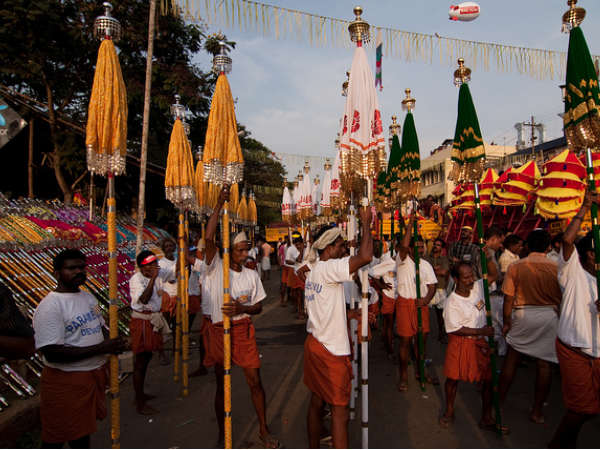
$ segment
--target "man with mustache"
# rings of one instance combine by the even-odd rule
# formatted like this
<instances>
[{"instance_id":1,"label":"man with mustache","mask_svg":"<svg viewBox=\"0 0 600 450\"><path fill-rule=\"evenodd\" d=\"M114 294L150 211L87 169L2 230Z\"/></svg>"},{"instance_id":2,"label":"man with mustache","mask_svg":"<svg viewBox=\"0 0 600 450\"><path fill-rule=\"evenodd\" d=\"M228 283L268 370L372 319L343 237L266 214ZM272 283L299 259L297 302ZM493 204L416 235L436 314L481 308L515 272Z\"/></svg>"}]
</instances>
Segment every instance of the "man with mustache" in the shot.
<instances>
[{"instance_id":1,"label":"man with mustache","mask_svg":"<svg viewBox=\"0 0 600 450\"><path fill-rule=\"evenodd\" d=\"M33 318L36 348L42 352L46 366L42 371L40 413L42 425L42 447L47 448L62 448L67 441L71 448L90 448L90 435L97 430L96 422L107 416L105 389L107 382L106 355L119 353L129 348L125 338L105 339L108 334L96 297L78 288L86 282L86 258L79 250L69 249L58 254L53 261L54 275L58 282L56 289L48 294L38 305Z\"/></svg>"}]
</instances>

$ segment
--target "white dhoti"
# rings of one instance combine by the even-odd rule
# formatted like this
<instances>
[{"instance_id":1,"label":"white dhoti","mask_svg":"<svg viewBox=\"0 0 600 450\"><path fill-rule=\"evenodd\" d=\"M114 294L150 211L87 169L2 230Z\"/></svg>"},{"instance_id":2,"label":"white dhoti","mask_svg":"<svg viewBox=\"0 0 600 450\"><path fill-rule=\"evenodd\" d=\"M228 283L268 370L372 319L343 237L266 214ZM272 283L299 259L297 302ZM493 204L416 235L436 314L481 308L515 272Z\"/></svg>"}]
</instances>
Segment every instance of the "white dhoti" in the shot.
<instances>
[{"instance_id":1,"label":"white dhoti","mask_svg":"<svg viewBox=\"0 0 600 450\"><path fill-rule=\"evenodd\" d=\"M555 346L557 336L558 318L557 314L552 306L523 306L512 311L512 324L506 339L507 343L517 351L532 357L555 363L558 363Z\"/></svg>"},{"instance_id":2,"label":"white dhoti","mask_svg":"<svg viewBox=\"0 0 600 450\"><path fill-rule=\"evenodd\" d=\"M267 271L271 269L270 257L268 256L263 256L262 259L261 263L262 269L263 271Z\"/></svg>"},{"instance_id":3,"label":"white dhoti","mask_svg":"<svg viewBox=\"0 0 600 450\"><path fill-rule=\"evenodd\" d=\"M503 310L504 296L500 294L491 294L490 297L492 323L494 330L494 338L497 345L498 353L501 356L505 356L507 349L506 341L502 332L503 326Z\"/></svg>"}]
</instances>

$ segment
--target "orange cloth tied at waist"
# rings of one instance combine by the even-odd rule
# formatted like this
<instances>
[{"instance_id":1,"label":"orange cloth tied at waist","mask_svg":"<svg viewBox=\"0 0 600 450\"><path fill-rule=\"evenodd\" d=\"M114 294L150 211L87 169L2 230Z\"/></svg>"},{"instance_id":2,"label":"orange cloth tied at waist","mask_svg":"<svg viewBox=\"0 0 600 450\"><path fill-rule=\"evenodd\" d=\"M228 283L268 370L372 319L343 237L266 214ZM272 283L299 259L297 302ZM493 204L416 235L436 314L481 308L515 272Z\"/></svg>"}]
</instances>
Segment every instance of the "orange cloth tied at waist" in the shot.
<instances>
[{"instance_id":1,"label":"orange cloth tied at waist","mask_svg":"<svg viewBox=\"0 0 600 450\"><path fill-rule=\"evenodd\" d=\"M396 303L396 330L398 335L404 337L411 337L417 334L418 330L418 322L416 300L414 299L409 299L398 296ZM426 306L420 307L422 320L423 333L429 333L430 329L429 318L429 308Z\"/></svg>"},{"instance_id":2,"label":"orange cloth tied at waist","mask_svg":"<svg viewBox=\"0 0 600 450\"><path fill-rule=\"evenodd\" d=\"M255 328L250 318L247 317L239 320L231 321L231 327L230 331L231 339L231 355L232 363L243 368L260 368L260 359L255 336ZM223 341L224 335L223 322L215 323L208 323L206 354L204 360L204 367L210 367L216 364L223 365L224 357L224 352Z\"/></svg>"},{"instance_id":3,"label":"orange cloth tied at waist","mask_svg":"<svg viewBox=\"0 0 600 450\"><path fill-rule=\"evenodd\" d=\"M150 320L146 320L135 318L131 318L130 323L130 329L131 347L134 354L157 351L163 349L163 342L162 333L153 331L153 326Z\"/></svg>"},{"instance_id":4,"label":"orange cloth tied at waist","mask_svg":"<svg viewBox=\"0 0 600 450\"><path fill-rule=\"evenodd\" d=\"M40 414L42 426L42 441L49 443L59 443L71 441L96 432L97 428L96 421L104 419L107 415L105 388L107 383L107 375L106 366L90 371L80 371L68 372L49 367L43 369L41 380L41 393Z\"/></svg>"},{"instance_id":5,"label":"orange cloth tied at waist","mask_svg":"<svg viewBox=\"0 0 600 450\"><path fill-rule=\"evenodd\" d=\"M395 305L396 301L395 298L391 298L386 295L382 293L381 310L381 314L393 314L395 310Z\"/></svg>"},{"instance_id":6,"label":"orange cloth tied at waist","mask_svg":"<svg viewBox=\"0 0 600 450\"><path fill-rule=\"evenodd\" d=\"M177 301L177 296L171 296L163 291L161 306L161 312L170 313L168 314L173 314L175 310Z\"/></svg>"},{"instance_id":7,"label":"orange cloth tied at waist","mask_svg":"<svg viewBox=\"0 0 600 450\"><path fill-rule=\"evenodd\" d=\"M288 277L288 286L292 289L300 289L304 290L305 288L305 284L296 274L294 270L290 268L290 271Z\"/></svg>"},{"instance_id":8,"label":"orange cloth tied at waist","mask_svg":"<svg viewBox=\"0 0 600 450\"><path fill-rule=\"evenodd\" d=\"M477 382L491 379L490 350L488 343L484 338L479 338L475 339L468 337L449 334L444 367L444 373L447 378L470 382Z\"/></svg>"},{"instance_id":9,"label":"orange cloth tied at waist","mask_svg":"<svg viewBox=\"0 0 600 450\"><path fill-rule=\"evenodd\" d=\"M281 281L284 285L288 285L289 278L290 268L286 266L283 266L282 268Z\"/></svg>"},{"instance_id":10,"label":"orange cloth tied at waist","mask_svg":"<svg viewBox=\"0 0 600 450\"><path fill-rule=\"evenodd\" d=\"M327 350L319 341L309 334L304 345L304 383L308 388L312 392L328 404L336 406L344 406L349 404L351 391L352 368L349 355L339 356L334 355Z\"/></svg>"},{"instance_id":11,"label":"orange cloth tied at waist","mask_svg":"<svg viewBox=\"0 0 600 450\"><path fill-rule=\"evenodd\" d=\"M201 310L201 296L199 295L189 295L188 306L188 313L191 314L196 314L200 312Z\"/></svg>"},{"instance_id":12,"label":"orange cloth tied at waist","mask_svg":"<svg viewBox=\"0 0 600 450\"><path fill-rule=\"evenodd\" d=\"M567 409L580 414L587 414L594 415L600 413L600 358L593 358L575 350L566 345L558 339L556 341L556 348L561 376L561 382L563 401Z\"/></svg>"}]
</instances>

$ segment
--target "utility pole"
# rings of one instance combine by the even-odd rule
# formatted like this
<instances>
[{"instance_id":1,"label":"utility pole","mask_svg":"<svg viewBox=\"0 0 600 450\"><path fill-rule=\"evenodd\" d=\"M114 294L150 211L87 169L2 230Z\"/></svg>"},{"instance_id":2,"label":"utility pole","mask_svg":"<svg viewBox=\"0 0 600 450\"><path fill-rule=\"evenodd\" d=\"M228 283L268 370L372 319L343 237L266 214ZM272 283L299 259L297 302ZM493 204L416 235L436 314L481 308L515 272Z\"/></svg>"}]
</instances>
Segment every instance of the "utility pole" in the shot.
<instances>
[{"instance_id":1,"label":"utility pole","mask_svg":"<svg viewBox=\"0 0 600 450\"><path fill-rule=\"evenodd\" d=\"M531 119L531 123L523 122L523 126L531 127L531 141L532 155L535 156L535 141L537 138L535 135L535 128L540 125L542 125L540 123L536 123L534 119L534 117L532 114ZM544 150L540 150L540 161L542 164L544 160L543 151Z\"/></svg>"}]
</instances>

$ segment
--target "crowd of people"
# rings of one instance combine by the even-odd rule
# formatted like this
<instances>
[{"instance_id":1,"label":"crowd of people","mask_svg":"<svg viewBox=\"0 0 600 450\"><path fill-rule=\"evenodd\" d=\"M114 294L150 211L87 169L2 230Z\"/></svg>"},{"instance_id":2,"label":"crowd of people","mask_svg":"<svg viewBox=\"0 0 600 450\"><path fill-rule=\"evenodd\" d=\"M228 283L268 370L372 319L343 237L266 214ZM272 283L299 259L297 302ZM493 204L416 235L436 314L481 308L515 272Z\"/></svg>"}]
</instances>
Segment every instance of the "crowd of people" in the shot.
<instances>
[{"instance_id":1,"label":"crowd of people","mask_svg":"<svg viewBox=\"0 0 600 450\"><path fill-rule=\"evenodd\" d=\"M191 375L205 375L213 367L216 381L214 405L220 445L224 437L224 316L231 318L231 362L243 370L259 425L258 437L265 448L280 448L281 441L269 430L260 359L252 317L261 314L266 294L262 281L270 279L272 253L281 269L279 304L294 306L297 319L306 321L303 381L311 393L307 417L307 444L314 449L329 438L334 448L347 448L353 348L350 321L360 319L359 307L351 308L361 289L359 273L367 271L369 279L369 324L375 327L381 314L380 339L390 361L399 364L398 392L407 392L410 386L409 364L415 369L415 386L421 383L440 384L434 373L418 372L434 321L436 340L445 347L444 374L444 407L438 423L445 429L453 426L458 383L478 383L481 391L481 429L507 434L511 431L504 423L499 429L494 416L491 352L503 357L497 389L502 407L506 405L512 381L523 357L534 363L536 369L529 420L535 424L544 424L544 405L550 391L553 364L559 366L565 414L548 445L552 447L574 447L582 425L600 412L600 304L597 294L595 254L591 235L578 238L583 217L598 198L590 192L563 234L552 237L546 230L534 229L525 239L495 227L486 228L481 247L473 242L473 229L463 226L458 241L449 243L440 238L427 242L409 232L395 238L374 239L371 232L371 210L360 208L360 238L349 240L341 226L327 225L309 237L296 233L272 246L260 239L254 247L244 231L232 234L230 249L219 246L217 231L221 209L230 192L225 186L206 226L205 237L183 252L190 275L189 322L200 319L200 367ZM148 366L155 352L163 365L170 363L163 346L173 331L179 267L174 240L162 242L163 258L147 250L136 256L138 270L130 280L131 307L130 338L108 339L105 324L95 296L78 289L86 280L86 259L78 250L65 250L53 260L57 286L39 305L33 318L33 332L1 333L0 346L1 356L18 357L40 351L46 363L41 382L42 446L56 449L68 442L72 448L88 448L98 420L106 416L106 356L130 349L134 352L133 382L137 414L150 415L157 413L144 389ZM230 253L230 303L224 303L223 280L223 253ZM425 349L418 349L418 332L423 334ZM406 229L411 230L416 216L410 216ZM330 430L323 422L330 412ZM487 313L486 290L491 311Z\"/></svg>"}]
</instances>

